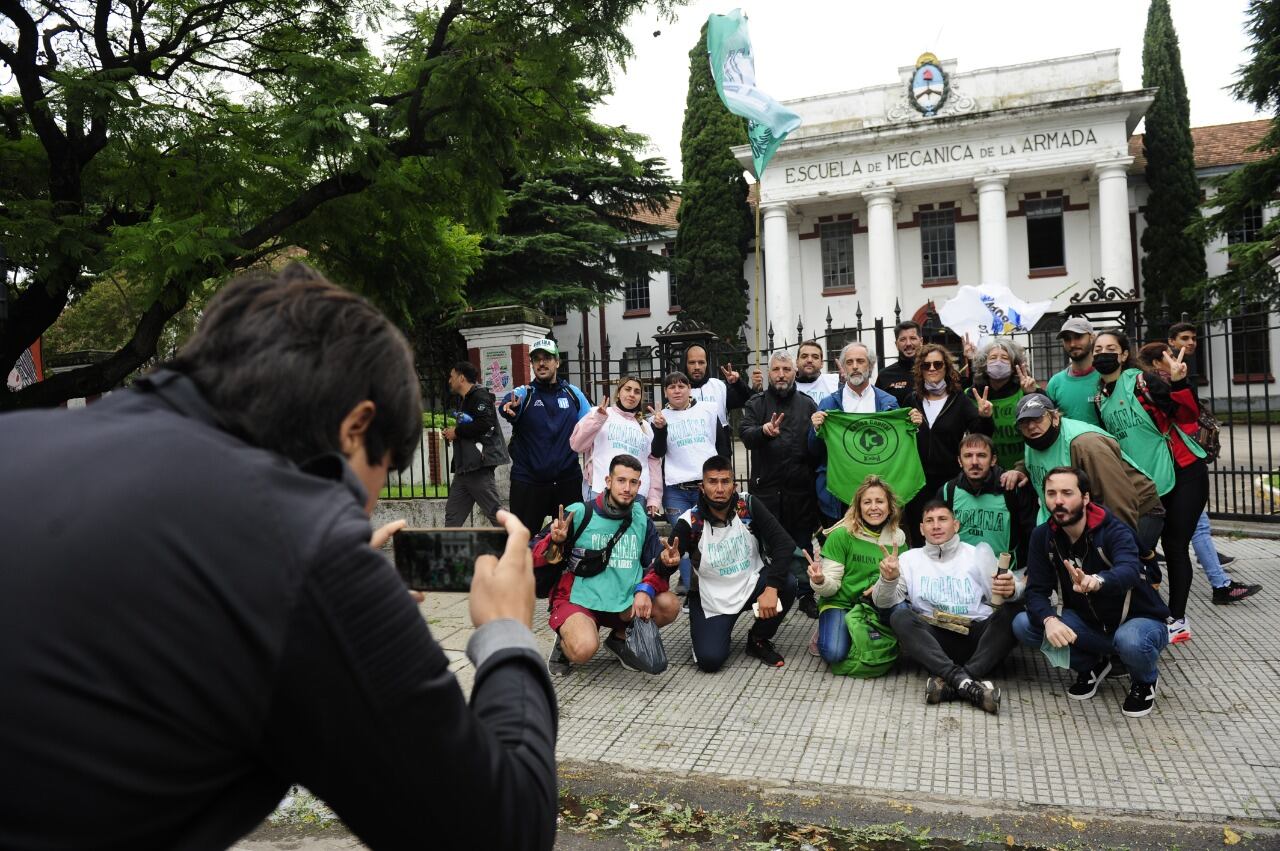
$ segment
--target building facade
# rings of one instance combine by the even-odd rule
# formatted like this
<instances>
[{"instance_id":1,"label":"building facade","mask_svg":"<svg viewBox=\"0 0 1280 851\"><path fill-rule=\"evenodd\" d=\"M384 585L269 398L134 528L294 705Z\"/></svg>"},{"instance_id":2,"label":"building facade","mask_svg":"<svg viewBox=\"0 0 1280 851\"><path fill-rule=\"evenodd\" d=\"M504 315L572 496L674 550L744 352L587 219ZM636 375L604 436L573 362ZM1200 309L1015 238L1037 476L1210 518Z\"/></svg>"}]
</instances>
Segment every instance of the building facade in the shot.
<instances>
[{"instance_id":1,"label":"building facade","mask_svg":"<svg viewBox=\"0 0 1280 851\"><path fill-rule=\"evenodd\" d=\"M753 340L755 327L774 331L774 345L797 343L797 329L852 328L860 310L864 327L896 316L921 319L964 284L1004 284L1025 301L1050 300L1058 312L1100 278L1117 291L1141 291L1140 243L1146 194L1141 138L1134 133L1154 96L1154 90L1124 90L1119 79L1118 49L963 73L956 62L924 54L888 84L786 102L805 122L781 145L757 189L761 212L764 267L757 317L754 261L749 257L743 271L750 288L747 340ZM624 294L602 310L563 318L554 331L571 358L581 349L596 359L606 338L615 361L628 346L650 344L653 334L679 314L680 281L660 273L628 283ZM1245 150L1264 133L1266 121L1194 129L1197 169L1209 196L1214 177L1258 155ZM1249 372L1275 373L1270 360L1280 346L1267 329L1255 340ZM1206 246L1210 275L1226 271L1225 239ZM670 229L649 250L667 253L675 248L674 210L658 220ZM1236 237L1262 225L1271 210L1259 210ZM734 150L745 169L751 166L750 148Z\"/></svg>"}]
</instances>

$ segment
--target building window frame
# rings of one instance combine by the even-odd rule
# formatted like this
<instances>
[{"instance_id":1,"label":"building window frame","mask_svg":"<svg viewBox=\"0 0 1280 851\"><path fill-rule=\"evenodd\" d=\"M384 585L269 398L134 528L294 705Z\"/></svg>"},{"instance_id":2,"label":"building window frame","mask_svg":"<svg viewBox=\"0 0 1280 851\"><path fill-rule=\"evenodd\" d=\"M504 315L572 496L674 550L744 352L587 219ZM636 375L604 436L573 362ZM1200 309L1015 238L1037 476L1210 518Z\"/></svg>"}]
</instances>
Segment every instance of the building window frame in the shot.
<instances>
[{"instance_id":1,"label":"building window frame","mask_svg":"<svg viewBox=\"0 0 1280 851\"><path fill-rule=\"evenodd\" d=\"M945 207L937 210L922 210L918 212L923 282L923 286L938 286L958 283L957 270L956 211L954 207Z\"/></svg>"},{"instance_id":2,"label":"building window frame","mask_svg":"<svg viewBox=\"0 0 1280 851\"><path fill-rule=\"evenodd\" d=\"M1255 383L1269 383L1275 380L1271 372L1270 315L1263 305L1255 303L1247 306L1245 312L1230 319L1230 343L1232 379L1234 384Z\"/></svg>"},{"instance_id":3,"label":"building window frame","mask_svg":"<svg viewBox=\"0 0 1280 851\"><path fill-rule=\"evenodd\" d=\"M625 282L623 318L629 318L647 316L651 315L650 300L651 283L650 274L646 271L628 277Z\"/></svg>"},{"instance_id":4,"label":"building window frame","mask_svg":"<svg viewBox=\"0 0 1280 851\"><path fill-rule=\"evenodd\" d=\"M855 290L853 238L854 229L851 219L819 223L821 269L823 293L828 295L843 294L852 294Z\"/></svg>"},{"instance_id":5,"label":"building window frame","mask_svg":"<svg viewBox=\"0 0 1280 851\"><path fill-rule=\"evenodd\" d=\"M1066 275L1065 226L1064 222L1065 204L1061 196L1054 197L1027 199L1023 201L1027 235L1027 250L1028 276L1032 278Z\"/></svg>"},{"instance_id":6,"label":"building window frame","mask_svg":"<svg viewBox=\"0 0 1280 851\"><path fill-rule=\"evenodd\" d=\"M1257 241L1265 222L1264 209L1261 204L1249 204L1244 208L1236 225L1227 231L1227 245L1233 245Z\"/></svg>"}]
</instances>

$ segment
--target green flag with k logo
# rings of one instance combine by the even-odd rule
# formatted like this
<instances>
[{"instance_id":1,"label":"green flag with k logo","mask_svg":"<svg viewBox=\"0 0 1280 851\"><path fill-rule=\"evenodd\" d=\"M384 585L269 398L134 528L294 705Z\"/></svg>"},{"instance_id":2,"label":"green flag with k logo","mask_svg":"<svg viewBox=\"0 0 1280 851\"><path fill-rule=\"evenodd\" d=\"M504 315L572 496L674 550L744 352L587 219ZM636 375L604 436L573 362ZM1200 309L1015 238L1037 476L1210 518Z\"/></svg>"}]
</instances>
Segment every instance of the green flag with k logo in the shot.
<instances>
[{"instance_id":1,"label":"green flag with k logo","mask_svg":"<svg viewBox=\"0 0 1280 851\"><path fill-rule=\"evenodd\" d=\"M857 489L868 475L875 474L889 484L901 505L912 499L925 484L925 477L916 446L917 427L910 421L908 408L865 414L853 414L835 411L828 412L819 434L827 449L827 488L843 503L850 504Z\"/></svg>"}]
</instances>

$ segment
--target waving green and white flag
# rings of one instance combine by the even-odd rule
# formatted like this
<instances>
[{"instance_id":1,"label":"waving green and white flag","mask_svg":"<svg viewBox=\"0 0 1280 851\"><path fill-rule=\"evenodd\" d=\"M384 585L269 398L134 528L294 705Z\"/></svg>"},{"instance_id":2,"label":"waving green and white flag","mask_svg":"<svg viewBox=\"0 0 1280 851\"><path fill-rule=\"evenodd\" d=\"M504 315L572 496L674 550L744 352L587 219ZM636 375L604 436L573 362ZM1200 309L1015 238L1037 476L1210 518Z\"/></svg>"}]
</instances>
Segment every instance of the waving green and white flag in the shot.
<instances>
[{"instance_id":1,"label":"waving green and white flag","mask_svg":"<svg viewBox=\"0 0 1280 851\"><path fill-rule=\"evenodd\" d=\"M729 111L746 119L757 180L761 177L768 163L787 135L801 124L801 118L758 89L756 85L753 55L748 32L747 20L739 8L726 15L711 14L708 19L707 42L712 72L719 96Z\"/></svg>"}]
</instances>

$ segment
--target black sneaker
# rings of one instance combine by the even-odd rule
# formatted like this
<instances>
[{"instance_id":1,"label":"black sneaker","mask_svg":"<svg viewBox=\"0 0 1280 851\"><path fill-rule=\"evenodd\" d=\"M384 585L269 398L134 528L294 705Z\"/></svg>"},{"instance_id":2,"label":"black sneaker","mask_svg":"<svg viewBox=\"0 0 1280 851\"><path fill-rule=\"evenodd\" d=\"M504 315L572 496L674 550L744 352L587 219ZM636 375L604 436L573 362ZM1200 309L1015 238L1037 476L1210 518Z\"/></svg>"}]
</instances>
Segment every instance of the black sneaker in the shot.
<instances>
[{"instance_id":1,"label":"black sneaker","mask_svg":"<svg viewBox=\"0 0 1280 851\"><path fill-rule=\"evenodd\" d=\"M1213 589L1212 602L1219 605L1226 605L1240 601L1259 592L1263 587L1259 584L1246 584L1237 582L1233 580L1226 586Z\"/></svg>"},{"instance_id":2,"label":"black sneaker","mask_svg":"<svg viewBox=\"0 0 1280 851\"><path fill-rule=\"evenodd\" d=\"M926 688L925 692L927 704L934 705L944 702L950 701L955 699L956 693L954 689L949 685L945 681L942 677L929 677L926 683Z\"/></svg>"},{"instance_id":3,"label":"black sneaker","mask_svg":"<svg viewBox=\"0 0 1280 851\"><path fill-rule=\"evenodd\" d=\"M548 667L549 673L553 676L563 676L569 673L571 669L571 664L567 657L563 652L561 639L558 635L548 657Z\"/></svg>"},{"instance_id":4,"label":"black sneaker","mask_svg":"<svg viewBox=\"0 0 1280 851\"><path fill-rule=\"evenodd\" d=\"M956 690L958 697L991 714L998 714L1001 697L1001 690L997 688L989 681L978 681L967 678Z\"/></svg>"},{"instance_id":5,"label":"black sneaker","mask_svg":"<svg viewBox=\"0 0 1280 851\"><path fill-rule=\"evenodd\" d=\"M784 659L777 651L771 641L764 639L758 639L748 635L745 650L748 655L757 658L766 666L778 668L783 667L785 663Z\"/></svg>"},{"instance_id":6,"label":"black sneaker","mask_svg":"<svg viewBox=\"0 0 1280 851\"><path fill-rule=\"evenodd\" d=\"M611 633L604 641L605 648L616 656L622 667L630 671L638 672L642 670L639 663L634 654L626 644L625 638L618 637Z\"/></svg>"},{"instance_id":7,"label":"black sneaker","mask_svg":"<svg viewBox=\"0 0 1280 851\"><path fill-rule=\"evenodd\" d=\"M798 606L799 610L812 619L817 619L819 614L818 609L818 605L814 595L801 596L798 602Z\"/></svg>"},{"instance_id":8,"label":"black sneaker","mask_svg":"<svg viewBox=\"0 0 1280 851\"><path fill-rule=\"evenodd\" d=\"M1216 552L1220 564L1224 566L1233 563L1236 559L1236 557L1224 554L1220 552Z\"/></svg>"},{"instance_id":9,"label":"black sneaker","mask_svg":"<svg viewBox=\"0 0 1280 851\"><path fill-rule=\"evenodd\" d=\"M1110 660L1104 660L1089 671L1078 672L1077 681L1067 689L1068 696L1074 699L1081 700L1089 699L1095 696L1102 682L1112 670L1112 666Z\"/></svg>"},{"instance_id":10,"label":"black sneaker","mask_svg":"<svg viewBox=\"0 0 1280 851\"><path fill-rule=\"evenodd\" d=\"M1157 681L1149 684L1133 683L1124 701L1122 708L1123 714L1129 717L1141 717L1147 715L1154 709Z\"/></svg>"}]
</instances>

